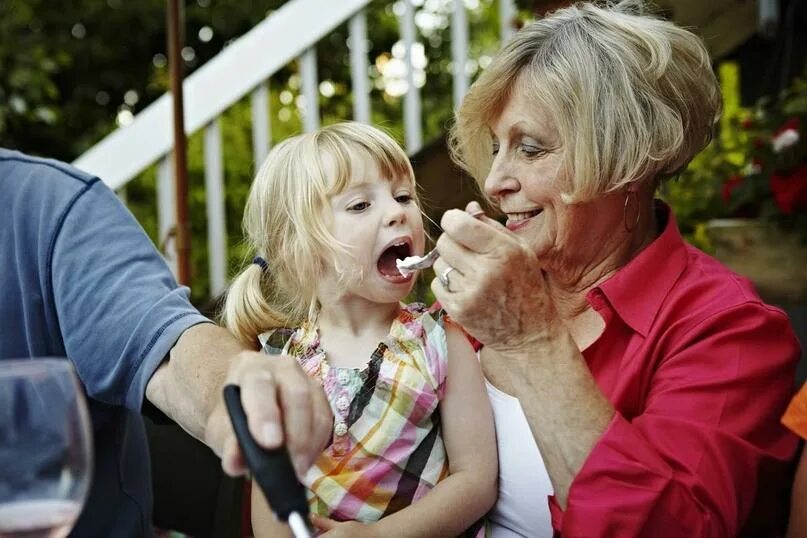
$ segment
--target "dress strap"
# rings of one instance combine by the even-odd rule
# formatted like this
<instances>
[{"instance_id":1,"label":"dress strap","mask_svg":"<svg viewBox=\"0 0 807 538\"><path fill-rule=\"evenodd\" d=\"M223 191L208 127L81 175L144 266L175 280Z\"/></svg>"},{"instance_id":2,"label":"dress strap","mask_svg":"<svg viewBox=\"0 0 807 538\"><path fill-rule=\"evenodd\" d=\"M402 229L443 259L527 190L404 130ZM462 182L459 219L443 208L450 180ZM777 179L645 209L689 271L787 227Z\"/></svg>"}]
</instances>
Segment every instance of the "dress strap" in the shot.
<instances>
[{"instance_id":1,"label":"dress strap","mask_svg":"<svg viewBox=\"0 0 807 538\"><path fill-rule=\"evenodd\" d=\"M267 354L272 355L279 355L287 351L296 330L289 328L277 328L260 335L260 341L262 345L262 351Z\"/></svg>"}]
</instances>

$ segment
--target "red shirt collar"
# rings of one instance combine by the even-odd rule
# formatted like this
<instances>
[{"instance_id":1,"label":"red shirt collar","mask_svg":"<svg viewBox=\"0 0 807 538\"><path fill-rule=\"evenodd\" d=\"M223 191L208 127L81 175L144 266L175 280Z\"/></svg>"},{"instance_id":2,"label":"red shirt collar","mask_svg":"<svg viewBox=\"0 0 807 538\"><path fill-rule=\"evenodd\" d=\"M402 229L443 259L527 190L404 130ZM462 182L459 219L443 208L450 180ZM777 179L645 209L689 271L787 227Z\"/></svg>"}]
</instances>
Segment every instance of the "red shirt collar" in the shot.
<instances>
[{"instance_id":1,"label":"red shirt collar","mask_svg":"<svg viewBox=\"0 0 807 538\"><path fill-rule=\"evenodd\" d=\"M646 337L663 301L686 266L688 257L685 243L680 234L673 214L668 205L657 200L656 208L660 223L666 221L663 232L626 265L604 282L587 294L587 299L596 310L598 302L595 298L600 293L604 295L617 315L631 328Z\"/></svg>"}]
</instances>

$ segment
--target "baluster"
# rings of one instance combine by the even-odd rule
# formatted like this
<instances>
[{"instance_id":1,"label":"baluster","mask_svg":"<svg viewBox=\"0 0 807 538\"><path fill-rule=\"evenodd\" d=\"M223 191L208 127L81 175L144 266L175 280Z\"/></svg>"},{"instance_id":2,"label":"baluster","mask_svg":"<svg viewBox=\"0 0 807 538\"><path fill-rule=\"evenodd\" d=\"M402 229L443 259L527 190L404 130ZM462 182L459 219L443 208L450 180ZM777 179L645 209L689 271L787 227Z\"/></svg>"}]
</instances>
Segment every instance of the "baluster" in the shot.
<instances>
[{"instance_id":1,"label":"baluster","mask_svg":"<svg viewBox=\"0 0 807 538\"><path fill-rule=\"evenodd\" d=\"M305 51L299 58L302 81L302 86L305 105L303 113L304 127L305 132L311 132L318 129L320 120L319 115L318 81L317 76L317 63L316 48L315 45Z\"/></svg>"},{"instance_id":2,"label":"baluster","mask_svg":"<svg viewBox=\"0 0 807 538\"><path fill-rule=\"evenodd\" d=\"M404 41L405 53L404 61L406 68L407 91L404 97L404 120L405 140L407 152L411 155L419 151L422 145L422 130L421 107L419 89L415 86L412 56L412 50L415 40L414 7L411 0L400 0L405 8L400 21L401 33Z\"/></svg>"},{"instance_id":3,"label":"baluster","mask_svg":"<svg viewBox=\"0 0 807 538\"><path fill-rule=\"evenodd\" d=\"M516 10L514 0L499 0L500 33L502 43L506 43L515 32L512 23L516 16Z\"/></svg>"},{"instance_id":4,"label":"baluster","mask_svg":"<svg viewBox=\"0 0 807 538\"><path fill-rule=\"evenodd\" d=\"M451 46L452 52L453 74L453 102L455 111L458 108L468 88L467 62L468 60L468 25L464 0L454 0L454 7L452 15L452 25L451 29L452 39Z\"/></svg>"},{"instance_id":5,"label":"baluster","mask_svg":"<svg viewBox=\"0 0 807 538\"><path fill-rule=\"evenodd\" d=\"M369 88L368 58L366 20L365 11L361 10L349 20L349 40L353 101L353 117L356 122L370 123L371 115L370 111Z\"/></svg>"},{"instance_id":6,"label":"baluster","mask_svg":"<svg viewBox=\"0 0 807 538\"><path fill-rule=\"evenodd\" d=\"M157 169L157 186L158 230L158 245L175 277L177 276L178 269L177 264L178 260L176 248L176 193L171 171L172 167L172 153L169 153L158 162Z\"/></svg>"},{"instance_id":7,"label":"baluster","mask_svg":"<svg viewBox=\"0 0 807 538\"><path fill-rule=\"evenodd\" d=\"M210 287L210 295L215 298L226 289L227 281L227 240L225 218L224 180L221 134L219 117L205 127L204 150L207 226L207 233Z\"/></svg>"},{"instance_id":8,"label":"baluster","mask_svg":"<svg viewBox=\"0 0 807 538\"><path fill-rule=\"evenodd\" d=\"M271 146L271 124L269 120L270 105L269 104L269 85L267 80L256 87L251 94L252 136L254 167L256 173L266 157Z\"/></svg>"}]
</instances>

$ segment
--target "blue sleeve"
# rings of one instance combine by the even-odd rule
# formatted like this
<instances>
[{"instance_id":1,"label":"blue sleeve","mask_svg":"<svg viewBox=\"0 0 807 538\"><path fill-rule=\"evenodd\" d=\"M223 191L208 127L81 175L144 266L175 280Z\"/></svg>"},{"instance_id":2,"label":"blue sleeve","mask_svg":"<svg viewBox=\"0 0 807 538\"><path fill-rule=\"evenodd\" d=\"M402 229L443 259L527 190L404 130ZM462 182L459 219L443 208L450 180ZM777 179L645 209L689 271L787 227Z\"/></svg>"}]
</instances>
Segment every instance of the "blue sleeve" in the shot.
<instances>
[{"instance_id":1,"label":"blue sleeve","mask_svg":"<svg viewBox=\"0 0 807 538\"><path fill-rule=\"evenodd\" d=\"M73 362L89 396L106 403L139 410L150 377L184 331L192 325L209 321L189 303L188 289L177 285L168 267L138 223L110 189L98 179L87 184L61 216L54 234L47 268L52 280L51 289L66 353Z\"/></svg>"}]
</instances>

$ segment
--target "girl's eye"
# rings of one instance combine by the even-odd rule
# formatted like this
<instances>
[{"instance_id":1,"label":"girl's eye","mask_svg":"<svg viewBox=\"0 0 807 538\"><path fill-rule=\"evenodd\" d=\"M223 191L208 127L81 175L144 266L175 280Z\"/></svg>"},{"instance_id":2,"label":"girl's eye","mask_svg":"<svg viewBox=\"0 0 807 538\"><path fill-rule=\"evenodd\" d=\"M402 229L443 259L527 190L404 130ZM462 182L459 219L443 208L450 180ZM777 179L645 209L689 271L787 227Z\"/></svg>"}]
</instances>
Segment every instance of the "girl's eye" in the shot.
<instances>
[{"instance_id":1,"label":"girl's eye","mask_svg":"<svg viewBox=\"0 0 807 538\"><path fill-rule=\"evenodd\" d=\"M411 195L407 194L400 194L395 197L396 201L402 204L406 204L410 203L413 199Z\"/></svg>"},{"instance_id":2,"label":"girl's eye","mask_svg":"<svg viewBox=\"0 0 807 538\"><path fill-rule=\"evenodd\" d=\"M367 202L359 202L357 203L352 205L348 207L348 211L353 212L360 212L366 210L371 205Z\"/></svg>"}]
</instances>

